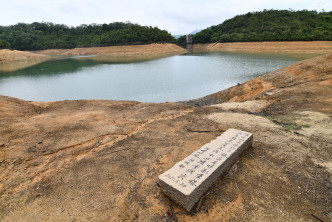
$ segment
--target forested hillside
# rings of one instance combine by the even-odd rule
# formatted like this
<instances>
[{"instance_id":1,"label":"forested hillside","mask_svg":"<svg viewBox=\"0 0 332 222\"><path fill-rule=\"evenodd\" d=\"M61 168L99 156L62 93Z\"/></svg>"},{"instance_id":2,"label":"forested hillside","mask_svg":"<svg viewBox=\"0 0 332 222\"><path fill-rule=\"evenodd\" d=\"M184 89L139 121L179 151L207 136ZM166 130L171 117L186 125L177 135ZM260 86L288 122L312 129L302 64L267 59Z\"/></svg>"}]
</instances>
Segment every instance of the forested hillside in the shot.
<instances>
[{"instance_id":1,"label":"forested hillside","mask_svg":"<svg viewBox=\"0 0 332 222\"><path fill-rule=\"evenodd\" d=\"M195 35L194 38L195 43L222 42L239 42L262 41L297 41L328 40L332 40L332 12L320 12L303 10L301 11L277 10L265 10L261 12L250 12L244 15L239 15L225 21L221 24L205 29Z\"/></svg>"},{"instance_id":2,"label":"forested hillside","mask_svg":"<svg viewBox=\"0 0 332 222\"><path fill-rule=\"evenodd\" d=\"M159 42L173 42L176 40L167 31L154 27L141 26L137 24L117 22L108 24L101 24L81 25L77 27L70 27L62 24L46 23L47 22L40 23L36 22L31 24L20 23L10 26L0 26L0 40L8 42L12 49L23 50L61 49L62 48L88 47L95 46L106 46L126 44L142 44Z\"/></svg>"}]
</instances>

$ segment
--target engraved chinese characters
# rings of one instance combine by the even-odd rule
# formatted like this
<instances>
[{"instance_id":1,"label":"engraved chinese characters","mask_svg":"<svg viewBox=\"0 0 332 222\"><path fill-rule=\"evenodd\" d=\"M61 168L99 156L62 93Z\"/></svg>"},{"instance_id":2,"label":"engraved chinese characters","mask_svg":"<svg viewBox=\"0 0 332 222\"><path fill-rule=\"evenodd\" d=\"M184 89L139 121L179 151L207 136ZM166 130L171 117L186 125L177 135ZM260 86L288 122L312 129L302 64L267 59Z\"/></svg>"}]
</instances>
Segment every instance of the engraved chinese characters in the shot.
<instances>
[{"instance_id":1,"label":"engraved chinese characters","mask_svg":"<svg viewBox=\"0 0 332 222\"><path fill-rule=\"evenodd\" d=\"M180 170L167 173L165 175L168 179L184 188L191 187L195 187L199 181L204 180L206 176L208 176L212 169L213 170L228 158L232 152L252 134L240 131L233 136L229 139L217 147L212 148L207 146L204 146L199 150L193 153L188 157L174 166ZM179 172L175 175L174 172Z\"/></svg>"},{"instance_id":2,"label":"engraved chinese characters","mask_svg":"<svg viewBox=\"0 0 332 222\"><path fill-rule=\"evenodd\" d=\"M194 203L223 172L241 152L252 144L252 134L246 132L233 129L229 129L223 134L190 155L183 160L174 165L171 169L160 175L159 179L162 185L164 192L189 211Z\"/></svg>"}]
</instances>

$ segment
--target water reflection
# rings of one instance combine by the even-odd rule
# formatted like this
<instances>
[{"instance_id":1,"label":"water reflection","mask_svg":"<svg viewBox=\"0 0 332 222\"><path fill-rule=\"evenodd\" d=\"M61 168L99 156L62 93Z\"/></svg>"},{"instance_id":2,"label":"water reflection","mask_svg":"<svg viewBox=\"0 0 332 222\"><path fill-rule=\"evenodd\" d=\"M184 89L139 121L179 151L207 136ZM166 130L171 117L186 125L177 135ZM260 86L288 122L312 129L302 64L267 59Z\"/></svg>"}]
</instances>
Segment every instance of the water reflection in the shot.
<instances>
[{"instance_id":1,"label":"water reflection","mask_svg":"<svg viewBox=\"0 0 332 222\"><path fill-rule=\"evenodd\" d=\"M28 76L53 75L56 75L66 73L73 73L88 67L96 66L102 64L116 64L135 63L142 62L165 57L165 56L150 55L148 56L77 56L53 59L45 61L46 60L31 60L19 61L4 63L0 64L0 78L4 77L21 75Z\"/></svg>"},{"instance_id":2,"label":"water reflection","mask_svg":"<svg viewBox=\"0 0 332 222\"><path fill-rule=\"evenodd\" d=\"M12 72L23 69L27 68L31 66L33 66L40 63L45 62L45 58L44 60L30 60L14 61L2 63L0 63L0 73Z\"/></svg>"}]
</instances>

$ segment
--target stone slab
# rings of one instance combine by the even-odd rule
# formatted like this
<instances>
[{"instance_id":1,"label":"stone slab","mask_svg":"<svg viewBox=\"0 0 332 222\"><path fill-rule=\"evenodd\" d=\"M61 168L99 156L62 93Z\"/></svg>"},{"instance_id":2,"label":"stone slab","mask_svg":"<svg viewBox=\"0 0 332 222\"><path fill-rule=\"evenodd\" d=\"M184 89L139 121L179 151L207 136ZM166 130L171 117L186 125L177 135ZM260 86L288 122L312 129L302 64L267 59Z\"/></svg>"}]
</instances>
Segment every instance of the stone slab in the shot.
<instances>
[{"instance_id":1,"label":"stone slab","mask_svg":"<svg viewBox=\"0 0 332 222\"><path fill-rule=\"evenodd\" d=\"M252 146L253 136L251 133L234 129L229 129L214 140L203 146L198 150L194 152L183 160L177 163L170 169L159 176L159 180L164 193L187 210L189 213L195 205L209 188L234 162L239 155L247 148Z\"/></svg>"}]
</instances>

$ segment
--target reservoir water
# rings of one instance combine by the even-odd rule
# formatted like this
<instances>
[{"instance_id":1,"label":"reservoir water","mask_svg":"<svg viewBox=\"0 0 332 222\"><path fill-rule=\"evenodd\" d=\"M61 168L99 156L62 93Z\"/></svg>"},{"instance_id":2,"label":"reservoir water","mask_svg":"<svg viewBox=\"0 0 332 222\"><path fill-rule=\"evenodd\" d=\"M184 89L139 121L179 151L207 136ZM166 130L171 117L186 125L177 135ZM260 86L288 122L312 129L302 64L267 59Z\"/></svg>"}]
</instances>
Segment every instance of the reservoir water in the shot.
<instances>
[{"instance_id":1,"label":"reservoir water","mask_svg":"<svg viewBox=\"0 0 332 222\"><path fill-rule=\"evenodd\" d=\"M40 101L74 100L85 99L130 100L145 102L153 102L180 101L198 98L246 81L272 71L292 64L300 59L284 55L219 53L208 53L206 54L180 55L148 60L138 60L126 61L88 57L68 58L51 60L22 69L14 71L0 71L0 94L27 100Z\"/></svg>"}]
</instances>

